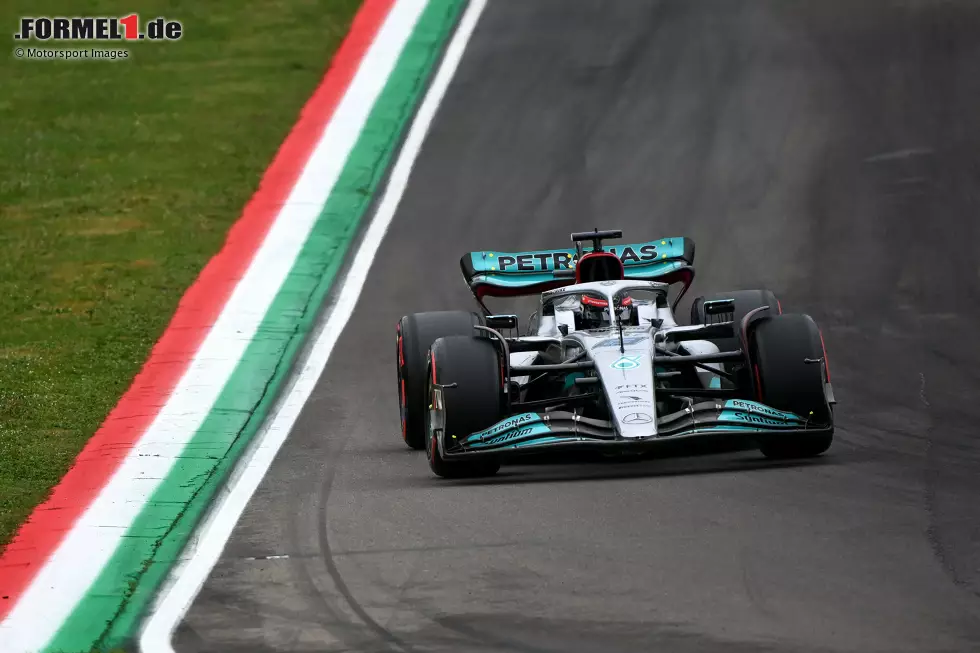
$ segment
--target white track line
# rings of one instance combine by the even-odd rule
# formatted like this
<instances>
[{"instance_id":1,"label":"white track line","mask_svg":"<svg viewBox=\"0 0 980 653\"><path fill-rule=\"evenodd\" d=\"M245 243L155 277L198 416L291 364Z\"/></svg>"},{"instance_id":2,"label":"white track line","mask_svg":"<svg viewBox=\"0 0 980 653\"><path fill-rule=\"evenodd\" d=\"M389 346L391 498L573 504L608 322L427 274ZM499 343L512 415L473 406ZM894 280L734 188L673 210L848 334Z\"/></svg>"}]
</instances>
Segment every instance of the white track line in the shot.
<instances>
[{"instance_id":1,"label":"white track line","mask_svg":"<svg viewBox=\"0 0 980 653\"><path fill-rule=\"evenodd\" d=\"M416 157L485 5L487 0L470 0L436 75L416 116L389 180L386 191L323 325L273 418L267 422L243 457L184 552L182 561L175 566L153 612L145 624L139 641L141 653L174 653L171 641L174 630L189 608L218 560L240 517L286 439L327 364L331 353L353 312L373 261L407 186Z\"/></svg>"}]
</instances>

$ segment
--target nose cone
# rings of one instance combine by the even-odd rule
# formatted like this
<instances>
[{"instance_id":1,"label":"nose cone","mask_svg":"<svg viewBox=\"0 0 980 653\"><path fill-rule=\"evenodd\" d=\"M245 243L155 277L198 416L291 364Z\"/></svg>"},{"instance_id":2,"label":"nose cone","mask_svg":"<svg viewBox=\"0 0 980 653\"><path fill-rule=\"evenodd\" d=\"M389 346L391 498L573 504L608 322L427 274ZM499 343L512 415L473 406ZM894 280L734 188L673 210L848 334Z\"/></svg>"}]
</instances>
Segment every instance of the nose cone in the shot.
<instances>
[{"instance_id":1,"label":"nose cone","mask_svg":"<svg viewBox=\"0 0 980 653\"><path fill-rule=\"evenodd\" d=\"M657 433L652 356L652 341L648 336L641 339L629 338L624 352L620 352L618 336L592 349L592 356L609 401L611 417L621 436L625 438L649 437Z\"/></svg>"}]
</instances>

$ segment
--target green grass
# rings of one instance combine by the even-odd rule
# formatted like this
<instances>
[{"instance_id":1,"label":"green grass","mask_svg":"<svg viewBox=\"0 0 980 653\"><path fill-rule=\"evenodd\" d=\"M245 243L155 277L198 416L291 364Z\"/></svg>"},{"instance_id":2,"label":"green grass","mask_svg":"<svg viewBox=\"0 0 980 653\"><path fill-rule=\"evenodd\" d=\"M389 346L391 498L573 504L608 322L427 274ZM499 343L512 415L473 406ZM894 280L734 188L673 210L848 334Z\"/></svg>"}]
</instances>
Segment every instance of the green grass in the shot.
<instances>
[{"instance_id":1,"label":"green grass","mask_svg":"<svg viewBox=\"0 0 980 653\"><path fill-rule=\"evenodd\" d=\"M209 258L219 250L229 227L237 218L347 30L360 0L145 0L137 4L141 19L161 15L182 21L185 35L179 42L120 44L132 53L126 61L25 61L0 55L0 408L0 548L64 473L129 384L172 315L180 298ZM127 15L134 3L121 0L88 2L81 13L77 2L18 0L0 7L0 26L12 34L21 15Z\"/></svg>"}]
</instances>

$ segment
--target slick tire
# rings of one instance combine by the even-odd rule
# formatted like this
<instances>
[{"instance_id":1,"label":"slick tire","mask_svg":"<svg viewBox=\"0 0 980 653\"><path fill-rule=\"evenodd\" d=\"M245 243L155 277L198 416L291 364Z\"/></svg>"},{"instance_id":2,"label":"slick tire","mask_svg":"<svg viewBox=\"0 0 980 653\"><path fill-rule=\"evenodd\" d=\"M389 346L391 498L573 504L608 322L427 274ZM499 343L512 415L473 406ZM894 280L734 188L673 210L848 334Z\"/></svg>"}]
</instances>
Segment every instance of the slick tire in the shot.
<instances>
[{"instance_id":1,"label":"slick tire","mask_svg":"<svg viewBox=\"0 0 980 653\"><path fill-rule=\"evenodd\" d=\"M442 437L444 450L454 447L454 436L460 437L488 428L503 418L503 401L500 358L492 342L487 338L467 336L451 336L438 339L432 345L428 362L429 384L429 398L436 383L446 387L442 390L442 415L445 427L440 433L429 422L430 412L426 410L426 452L432 472L441 478L469 478L491 476L499 470L501 464L497 459L447 460L441 455L437 439Z\"/></svg>"},{"instance_id":2,"label":"slick tire","mask_svg":"<svg viewBox=\"0 0 980 653\"><path fill-rule=\"evenodd\" d=\"M809 419L814 426L832 425L832 409L825 394L826 368L818 363L807 363L806 360L815 361L825 356L820 333L811 316L799 314L785 314L763 319L754 325L750 333L751 360L761 402L776 409L788 411ZM818 456L828 450L833 440L833 429L815 435L797 434L775 434L760 440L760 450L767 457L780 459Z\"/></svg>"},{"instance_id":3,"label":"slick tire","mask_svg":"<svg viewBox=\"0 0 980 653\"><path fill-rule=\"evenodd\" d=\"M401 318L396 327L396 359L399 405L402 437L408 446L420 451L426 447L425 413L429 402L426 396L428 379L426 372L429 348L435 340L441 337L458 335L471 336L476 334L475 325L483 325L483 317L476 313L467 311L445 311L410 314Z\"/></svg>"}]
</instances>

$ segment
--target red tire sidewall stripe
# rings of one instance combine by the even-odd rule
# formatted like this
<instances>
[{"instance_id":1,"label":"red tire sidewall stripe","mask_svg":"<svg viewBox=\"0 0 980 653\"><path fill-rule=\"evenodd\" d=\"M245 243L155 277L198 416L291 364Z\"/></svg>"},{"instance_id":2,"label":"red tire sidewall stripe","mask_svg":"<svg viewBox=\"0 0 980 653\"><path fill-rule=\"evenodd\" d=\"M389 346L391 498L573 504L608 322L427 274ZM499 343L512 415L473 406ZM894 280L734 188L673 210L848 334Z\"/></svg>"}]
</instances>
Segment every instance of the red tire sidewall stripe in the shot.
<instances>
[{"instance_id":1,"label":"red tire sidewall stripe","mask_svg":"<svg viewBox=\"0 0 980 653\"><path fill-rule=\"evenodd\" d=\"M826 376L827 381L829 384L830 380L829 359L828 357L823 335L822 330L818 329L820 340L824 358L824 365Z\"/></svg>"}]
</instances>

